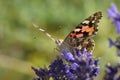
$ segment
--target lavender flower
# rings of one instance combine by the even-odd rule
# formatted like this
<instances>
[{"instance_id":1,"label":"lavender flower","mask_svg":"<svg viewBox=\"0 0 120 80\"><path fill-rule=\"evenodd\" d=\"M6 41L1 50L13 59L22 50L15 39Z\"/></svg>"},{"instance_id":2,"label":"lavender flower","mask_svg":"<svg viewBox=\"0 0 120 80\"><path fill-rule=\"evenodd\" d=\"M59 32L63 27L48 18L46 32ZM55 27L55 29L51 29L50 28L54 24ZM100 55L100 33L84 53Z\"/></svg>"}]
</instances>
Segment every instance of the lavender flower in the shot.
<instances>
[{"instance_id":1,"label":"lavender flower","mask_svg":"<svg viewBox=\"0 0 120 80\"><path fill-rule=\"evenodd\" d=\"M55 60L50 64L48 69L44 68L40 68L39 70L33 67L34 68L32 68L38 77L38 78L35 79L38 80L50 80L50 78L54 80L93 80L95 76L97 76L99 72L99 69L98 64L99 60L97 59L93 59L92 57L92 53L88 53L85 48L83 51L76 50L76 52L72 53L63 52L63 53L56 58L56 60Z\"/></svg>"},{"instance_id":2,"label":"lavender flower","mask_svg":"<svg viewBox=\"0 0 120 80\"><path fill-rule=\"evenodd\" d=\"M114 5L116 4L111 3L111 8L107 10L108 14L108 18L110 19L111 17L113 20L113 25L114 23L117 29L117 33L120 34L120 14L116 6Z\"/></svg>"},{"instance_id":3,"label":"lavender flower","mask_svg":"<svg viewBox=\"0 0 120 80\"><path fill-rule=\"evenodd\" d=\"M120 80L120 75L117 73L119 73L120 65L118 62L116 65L112 66L111 65L109 62L106 66L107 68L105 75L103 80Z\"/></svg>"},{"instance_id":4,"label":"lavender flower","mask_svg":"<svg viewBox=\"0 0 120 80\"><path fill-rule=\"evenodd\" d=\"M41 67L39 70L33 67L32 68L37 76L39 76L39 78L35 78L34 80L49 80L50 76L49 75L49 71L46 67L42 69Z\"/></svg>"},{"instance_id":5,"label":"lavender flower","mask_svg":"<svg viewBox=\"0 0 120 80\"><path fill-rule=\"evenodd\" d=\"M120 37L117 37L116 41L114 42L111 38L107 39L109 40L109 43L110 47L115 46L117 50L117 55L120 56Z\"/></svg>"}]
</instances>

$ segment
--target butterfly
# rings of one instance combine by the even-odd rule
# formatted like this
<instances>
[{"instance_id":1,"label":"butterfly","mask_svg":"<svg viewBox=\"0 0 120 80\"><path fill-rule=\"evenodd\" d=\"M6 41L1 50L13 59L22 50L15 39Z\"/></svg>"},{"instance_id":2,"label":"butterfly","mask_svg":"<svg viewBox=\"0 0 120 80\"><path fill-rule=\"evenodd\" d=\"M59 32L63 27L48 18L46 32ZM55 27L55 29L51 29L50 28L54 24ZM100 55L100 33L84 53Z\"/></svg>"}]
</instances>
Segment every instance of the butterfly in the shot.
<instances>
[{"instance_id":1,"label":"butterfly","mask_svg":"<svg viewBox=\"0 0 120 80\"><path fill-rule=\"evenodd\" d=\"M57 44L58 48L60 52L64 52L64 51L73 53L74 51L78 50L82 51L85 47L87 51L88 52L92 52L93 48L94 50L95 43L93 39L92 38L98 31L98 26L99 20L100 20L102 16L102 12L97 12L95 13L84 20L73 29L64 40L60 41L62 40L56 39L53 37L43 29L41 28L37 25L33 24L33 26L37 28L44 33Z\"/></svg>"}]
</instances>

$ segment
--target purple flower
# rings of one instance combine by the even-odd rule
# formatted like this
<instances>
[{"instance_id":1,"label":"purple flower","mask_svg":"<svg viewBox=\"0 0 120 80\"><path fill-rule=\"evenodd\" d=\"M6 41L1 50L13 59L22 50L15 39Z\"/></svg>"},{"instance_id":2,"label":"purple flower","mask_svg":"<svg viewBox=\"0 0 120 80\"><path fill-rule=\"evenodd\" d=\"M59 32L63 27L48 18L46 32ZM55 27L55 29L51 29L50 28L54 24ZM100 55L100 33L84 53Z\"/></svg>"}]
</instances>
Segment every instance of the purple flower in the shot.
<instances>
[{"instance_id":1,"label":"purple flower","mask_svg":"<svg viewBox=\"0 0 120 80\"><path fill-rule=\"evenodd\" d=\"M103 80L120 80L120 75L118 75L120 67L120 64L118 62L116 65L112 66L111 65L109 62L106 66L107 67L105 75Z\"/></svg>"},{"instance_id":2,"label":"purple flower","mask_svg":"<svg viewBox=\"0 0 120 80\"><path fill-rule=\"evenodd\" d=\"M42 69L43 68L37 69L33 67L32 68L37 76L39 77L33 80L49 80L50 75L49 77L49 71L46 67Z\"/></svg>"},{"instance_id":3,"label":"purple flower","mask_svg":"<svg viewBox=\"0 0 120 80\"><path fill-rule=\"evenodd\" d=\"M115 42L112 42L114 41L110 38L108 38L109 43L109 47L115 46Z\"/></svg>"},{"instance_id":4,"label":"purple flower","mask_svg":"<svg viewBox=\"0 0 120 80\"><path fill-rule=\"evenodd\" d=\"M66 59L68 61L74 61L75 60L72 53L68 52L69 53L63 52L62 57L63 55L64 59Z\"/></svg>"},{"instance_id":5,"label":"purple flower","mask_svg":"<svg viewBox=\"0 0 120 80\"><path fill-rule=\"evenodd\" d=\"M120 14L116 6L114 5L116 4L111 3L111 8L107 10L109 20L110 18L113 19L113 25L114 23L117 29L117 32L119 35L120 31Z\"/></svg>"},{"instance_id":6,"label":"purple flower","mask_svg":"<svg viewBox=\"0 0 120 80\"><path fill-rule=\"evenodd\" d=\"M76 63L72 63L71 68L73 70L78 70L76 69L80 66Z\"/></svg>"},{"instance_id":7,"label":"purple flower","mask_svg":"<svg viewBox=\"0 0 120 80\"><path fill-rule=\"evenodd\" d=\"M98 65L99 60L97 59L93 59L92 57L92 53L88 53L85 48L84 50L83 48L83 51L76 50L76 51L72 53L68 52L64 51L66 52L64 52L60 55L50 64L48 69L44 68L40 68L39 70L34 68L32 68L38 77L38 78L35 79L37 80L50 80L50 78L54 80L93 80L95 76L97 76L99 72L99 66L98 68L99 64Z\"/></svg>"},{"instance_id":8,"label":"purple flower","mask_svg":"<svg viewBox=\"0 0 120 80\"><path fill-rule=\"evenodd\" d=\"M53 79L54 80L61 80L59 79L64 80L66 79L65 73L66 74L65 72L66 70L66 63L65 65L62 59L58 57L54 62L53 61L49 67L49 74Z\"/></svg>"},{"instance_id":9,"label":"purple flower","mask_svg":"<svg viewBox=\"0 0 120 80\"><path fill-rule=\"evenodd\" d=\"M109 9L107 10L108 14L108 18L113 18L117 19L117 17L119 14L117 7L116 8L115 4L111 3L111 9Z\"/></svg>"},{"instance_id":10,"label":"purple flower","mask_svg":"<svg viewBox=\"0 0 120 80\"><path fill-rule=\"evenodd\" d=\"M117 50L117 55L120 56L120 37L117 37L115 42L110 38L108 38L110 47L115 46Z\"/></svg>"}]
</instances>

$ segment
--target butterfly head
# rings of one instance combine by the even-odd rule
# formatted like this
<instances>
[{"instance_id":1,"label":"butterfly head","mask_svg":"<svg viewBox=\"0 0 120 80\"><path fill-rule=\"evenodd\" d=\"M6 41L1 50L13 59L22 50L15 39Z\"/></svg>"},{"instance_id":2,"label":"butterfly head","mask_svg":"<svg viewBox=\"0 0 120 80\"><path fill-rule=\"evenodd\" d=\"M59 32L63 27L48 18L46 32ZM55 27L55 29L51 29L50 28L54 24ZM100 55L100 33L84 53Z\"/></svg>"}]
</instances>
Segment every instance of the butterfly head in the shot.
<instances>
[{"instance_id":1,"label":"butterfly head","mask_svg":"<svg viewBox=\"0 0 120 80\"><path fill-rule=\"evenodd\" d=\"M61 46L62 42L63 44L63 39L58 39L57 41L56 39L56 44L59 46Z\"/></svg>"}]
</instances>

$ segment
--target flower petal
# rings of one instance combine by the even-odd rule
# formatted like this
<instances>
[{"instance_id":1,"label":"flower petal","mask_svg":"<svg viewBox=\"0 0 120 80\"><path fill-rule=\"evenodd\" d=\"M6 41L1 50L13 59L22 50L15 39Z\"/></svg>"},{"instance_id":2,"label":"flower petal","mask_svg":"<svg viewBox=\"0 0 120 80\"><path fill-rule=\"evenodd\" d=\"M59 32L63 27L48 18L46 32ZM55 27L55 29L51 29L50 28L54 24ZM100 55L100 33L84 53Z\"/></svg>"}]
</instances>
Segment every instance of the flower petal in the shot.
<instances>
[{"instance_id":1,"label":"flower petal","mask_svg":"<svg viewBox=\"0 0 120 80\"><path fill-rule=\"evenodd\" d=\"M115 13L110 9L107 10L109 20L111 18L115 19L116 17L116 13Z\"/></svg>"},{"instance_id":2,"label":"flower petal","mask_svg":"<svg viewBox=\"0 0 120 80\"><path fill-rule=\"evenodd\" d=\"M66 60L71 61L75 60L72 53L63 53L62 55Z\"/></svg>"},{"instance_id":3,"label":"flower petal","mask_svg":"<svg viewBox=\"0 0 120 80\"><path fill-rule=\"evenodd\" d=\"M108 38L109 42L109 47L115 46L115 42L113 42L111 38Z\"/></svg>"},{"instance_id":4,"label":"flower petal","mask_svg":"<svg viewBox=\"0 0 120 80\"><path fill-rule=\"evenodd\" d=\"M114 13L118 13L118 10L115 4L113 3L111 3L111 9Z\"/></svg>"},{"instance_id":5,"label":"flower petal","mask_svg":"<svg viewBox=\"0 0 120 80\"><path fill-rule=\"evenodd\" d=\"M120 34L120 21L116 20L113 22L115 24L117 29L117 33Z\"/></svg>"}]
</instances>

